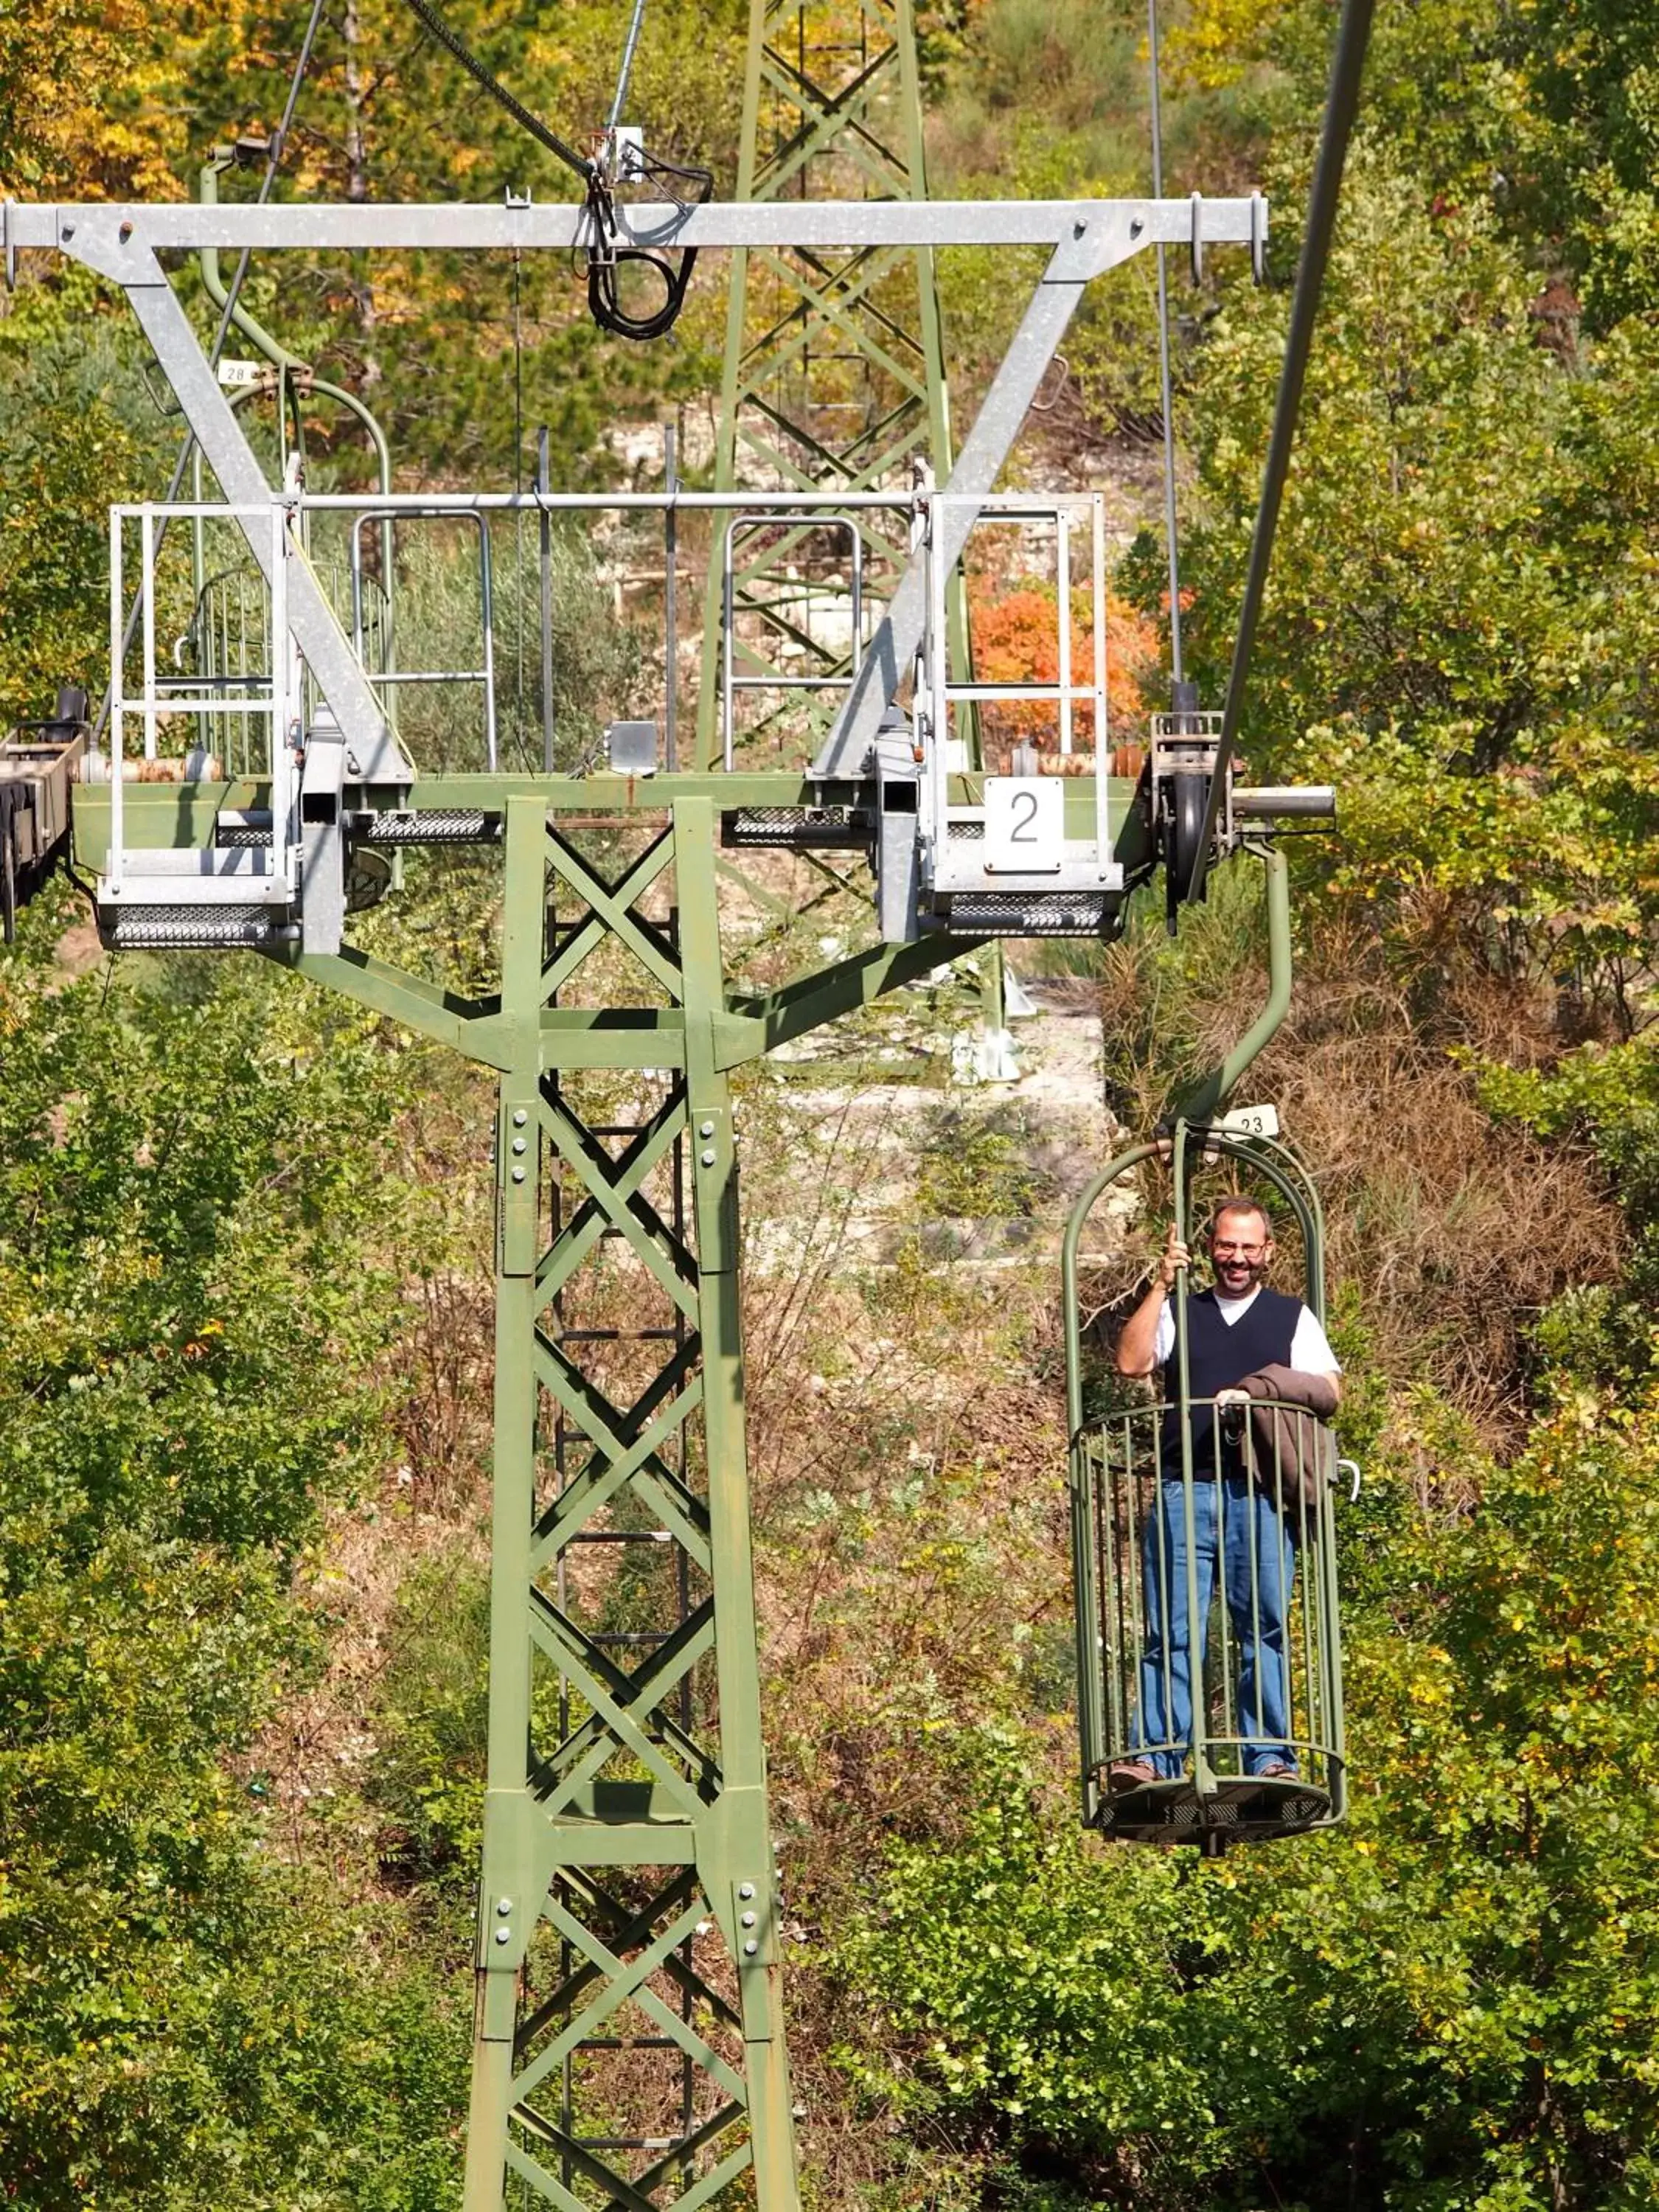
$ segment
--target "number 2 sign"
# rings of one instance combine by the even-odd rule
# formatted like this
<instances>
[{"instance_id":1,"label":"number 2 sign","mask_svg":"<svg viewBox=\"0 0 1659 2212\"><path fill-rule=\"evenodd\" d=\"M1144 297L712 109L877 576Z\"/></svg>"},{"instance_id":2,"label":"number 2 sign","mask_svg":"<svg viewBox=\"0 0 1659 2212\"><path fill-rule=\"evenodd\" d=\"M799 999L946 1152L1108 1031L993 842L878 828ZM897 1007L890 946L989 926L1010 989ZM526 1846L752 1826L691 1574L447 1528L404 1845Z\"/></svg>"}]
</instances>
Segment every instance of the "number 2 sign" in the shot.
<instances>
[{"instance_id":1,"label":"number 2 sign","mask_svg":"<svg viewBox=\"0 0 1659 2212\"><path fill-rule=\"evenodd\" d=\"M991 872L1027 873L1058 873L1064 860L1064 786L1058 778L1037 777L988 777L984 786L985 811L984 865Z\"/></svg>"}]
</instances>

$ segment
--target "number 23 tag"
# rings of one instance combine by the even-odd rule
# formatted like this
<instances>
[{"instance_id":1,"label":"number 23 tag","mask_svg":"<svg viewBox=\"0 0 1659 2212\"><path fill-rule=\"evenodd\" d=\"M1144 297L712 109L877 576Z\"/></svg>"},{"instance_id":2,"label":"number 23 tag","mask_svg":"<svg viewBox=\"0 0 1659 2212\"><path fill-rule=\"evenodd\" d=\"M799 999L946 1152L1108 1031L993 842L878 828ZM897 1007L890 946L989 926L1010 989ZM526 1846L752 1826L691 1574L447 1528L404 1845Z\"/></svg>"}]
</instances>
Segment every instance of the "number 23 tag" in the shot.
<instances>
[{"instance_id":1,"label":"number 23 tag","mask_svg":"<svg viewBox=\"0 0 1659 2212\"><path fill-rule=\"evenodd\" d=\"M985 815L984 863L988 871L1026 873L1059 872L1064 860L1064 785L1059 778L1038 777L988 777L984 786Z\"/></svg>"}]
</instances>

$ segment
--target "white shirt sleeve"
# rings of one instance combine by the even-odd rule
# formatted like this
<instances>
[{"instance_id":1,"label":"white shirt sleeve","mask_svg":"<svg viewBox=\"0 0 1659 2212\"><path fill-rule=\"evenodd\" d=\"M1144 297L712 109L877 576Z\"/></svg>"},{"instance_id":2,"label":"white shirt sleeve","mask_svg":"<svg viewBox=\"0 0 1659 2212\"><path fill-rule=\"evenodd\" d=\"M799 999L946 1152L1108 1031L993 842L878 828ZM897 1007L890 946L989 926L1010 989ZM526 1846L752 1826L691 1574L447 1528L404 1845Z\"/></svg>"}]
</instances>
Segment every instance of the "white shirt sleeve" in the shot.
<instances>
[{"instance_id":1,"label":"white shirt sleeve","mask_svg":"<svg viewBox=\"0 0 1659 2212\"><path fill-rule=\"evenodd\" d=\"M1290 1365L1297 1370L1336 1374L1342 1370L1321 1324L1305 1304L1301 1307L1293 1336ZM1166 1302L1158 1316L1154 1348L1155 1364L1161 1365L1170 1358L1175 1349L1176 1334L1173 1303Z\"/></svg>"},{"instance_id":2,"label":"white shirt sleeve","mask_svg":"<svg viewBox=\"0 0 1659 2212\"><path fill-rule=\"evenodd\" d=\"M1299 1371L1337 1374L1342 1371L1322 1325L1311 1311L1304 1304L1298 1317L1291 1346L1291 1367Z\"/></svg>"},{"instance_id":3,"label":"white shirt sleeve","mask_svg":"<svg viewBox=\"0 0 1659 2212\"><path fill-rule=\"evenodd\" d=\"M1173 1304L1167 1299L1158 1316L1154 1345L1155 1364L1161 1365L1168 1361L1174 1351L1176 1340L1176 1327Z\"/></svg>"}]
</instances>

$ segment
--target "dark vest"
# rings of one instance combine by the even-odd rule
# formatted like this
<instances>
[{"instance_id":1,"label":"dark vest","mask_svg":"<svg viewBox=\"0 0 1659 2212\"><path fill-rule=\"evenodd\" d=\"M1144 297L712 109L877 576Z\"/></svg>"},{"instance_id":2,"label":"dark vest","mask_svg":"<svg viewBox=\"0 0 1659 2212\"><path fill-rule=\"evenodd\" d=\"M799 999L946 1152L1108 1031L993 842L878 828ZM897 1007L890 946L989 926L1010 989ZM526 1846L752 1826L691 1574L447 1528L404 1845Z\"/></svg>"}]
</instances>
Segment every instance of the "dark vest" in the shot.
<instances>
[{"instance_id":1,"label":"dark vest","mask_svg":"<svg viewBox=\"0 0 1659 2212\"><path fill-rule=\"evenodd\" d=\"M1209 1399L1268 1364L1290 1364L1296 1328L1304 1307L1300 1300L1262 1286L1246 1311L1230 1325L1223 1319L1212 1290L1189 1297L1187 1305L1189 1390L1193 1401ZM1182 1470L1179 1424L1174 1407L1179 1388L1178 1358L1173 1350L1163 1370L1162 1391L1170 1406L1162 1422L1161 1455L1164 1475L1179 1478ZM1194 1404L1191 1419L1194 1477L1200 1480L1214 1474L1213 1407ZM1235 1473L1236 1453L1224 1450L1224 1470Z\"/></svg>"}]
</instances>

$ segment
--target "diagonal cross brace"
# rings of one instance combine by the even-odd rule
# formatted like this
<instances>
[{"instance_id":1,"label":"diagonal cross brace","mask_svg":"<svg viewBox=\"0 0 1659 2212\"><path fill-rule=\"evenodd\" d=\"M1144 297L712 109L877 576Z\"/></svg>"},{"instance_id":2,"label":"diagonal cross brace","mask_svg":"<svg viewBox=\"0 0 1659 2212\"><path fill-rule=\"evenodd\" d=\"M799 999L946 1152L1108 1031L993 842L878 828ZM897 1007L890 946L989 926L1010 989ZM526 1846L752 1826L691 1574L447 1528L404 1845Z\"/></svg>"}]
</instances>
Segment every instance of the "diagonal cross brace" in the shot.
<instances>
[{"instance_id":1,"label":"diagonal cross brace","mask_svg":"<svg viewBox=\"0 0 1659 2212\"><path fill-rule=\"evenodd\" d=\"M719 1771L713 1755L671 1717L659 1712L678 1686L713 1646L714 1633L714 1604L706 1598L632 1675L621 1668L568 1616L541 1597L542 1620L557 1621L562 1639L629 1713L659 1717L665 1745L706 1775ZM550 1819L574 1811L574 1795L618 1749L604 1715L595 1711L580 1722L533 1773L539 1808ZM604 1756L595 1766L593 1754L603 1744Z\"/></svg>"},{"instance_id":2,"label":"diagonal cross brace","mask_svg":"<svg viewBox=\"0 0 1659 2212\"><path fill-rule=\"evenodd\" d=\"M535 1368L541 1380L596 1449L612 1462L625 1455L627 1446L606 1417L617 1412L545 1339L538 1334L534 1347ZM696 1565L707 1573L711 1566L710 1549L704 1533L708 1511L655 1454L649 1455L629 1476L636 1492L648 1498L663 1522Z\"/></svg>"},{"instance_id":3,"label":"diagonal cross brace","mask_svg":"<svg viewBox=\"0 0 1659 2212\"><path fill-rule=\"evenodd\" d=\"M608 1504L614 1495L648 1466L658 1475L667 1472L658 1456L665 1443L685 1425L702 1403L702 1379L699 1374L635 1440L623 1457L611 1461L596 1449L586 1468L564 1487L537 1523L530 1562L532 1574L537 1573ZM682 1504L698 1502L687 1492L679 1501Z\"/></svg>"},{"instance_id":4,"label":"diagonal cross brace","mask_svg":"<svg viewBox=\"0 0 1659 2212\"><path fill-rule=\"evenodd\" d=\"M607 884L556 830L548 828L549 860L558 877L581 898L591 912L563 948L544 970L541 988L549 1000L611 932L619 938L676 1004L683 996L678 958L652 922L632 910L635 902L674 857L672 840L666 833L657 838L617 884Z\"/></svg>"},{"instance_id":5,"label":"diagonal cross brace","mask_svg":"<svg viewBox=\"0 0 1659 2212\"><path fill-rule=\"evenodd\" d=\"M671 2012L645 1985L647 1975L665 1966L666 1954L689 1933L693 1933L701 1904L694 1904L680 1923L672 1923L649 1948L626 1966L614 1953L562 1906L554 1902L548 1916L555 1926L609 1979L611 1990L625 1981L622 1992L666 2033L672 2035L735 2101L746 2105L746 2086L712 2047ZM550 2053L543 2052L533 2063L540 2068ZM590 2033L586 2016L575 2025Z\"/></svg>"},{"instance_id":6,"label":"diagonal cross brace","mask_svg":"<svg viewBox=\"0 0 1659 2212\"><path fill-rule=\"evenodd\" d=\"M615 1738L615 1748L629 1749L680 1808L680 1818L695 1821L704 1806L696 1787L666 1759L618 1697L610 1695L594 1672L584 1664L575 1640L578 1634L538 1589L531 1587L528 1623L531 1638ZM700 1747L691 1745L688 1753L704 1765L711 1763Z\"/></svg>"},{"instance_id":7,"label":"diagonal cross brace","mask_svg":"<svg viewBox=\"0 0 1659 2212\"><path fill-rule=\"evenodd\" d=\"M605 1977L603 1994L536 2055L515 2078L514 2096L522 2101L583 2039L635 1993L639 1985L662 1966L667 1955L695 1932L704 1911L700 1899L695 1899L645 1949L626 1966L556 1903L552 1904L545 1917Z\"/></svg>"},{"instance_id":8,"label":"diagonal cross brace","mask_svg":"<svg viewBox=\"0 0 1659 2212\"><path fill-rule=\"evenodd\" d=\"M1071 238L1058 245L941 491L971 495L992 491L1090 279L1133 257L1160 227L1147 219L1152 210L1115 202L1079 211ZM911 556L835 725L812 765L816 776L860 771L885 713L912 667L924 635L926 608L925 555L920 546ZM935 555L949 573L958 562L980 509L968 501L937 509L931 524ZM1206 238L1217 234L1214 205L1193 210L1191 235ZM1249 239L1249 232L1228 224L1218 231L1223 237Z\"/></svg>"},{"instance_id":9,"label":"diagonal cross brace","mask_svg":"<svg viewBox=\"0 0 1659 2212\"><path fill-rule=\"evenodd\" d=\"M690 1869L681 1870L665 1887L637 1907L624 1904L598 1881L577 1869L559 1869L557 1876L566 1894L577 1901L593 1925L608 1929L613 1949L628 1950L646 1942L657 1921L701 1892L700 1877ZM574 1967L520 2027L516 2049L521 2058L544 2033L560 2012L568 2009L599 1975L591 1962ZM677 1949L664 1960L662 1972L696 2006L704 2006L720 2026L741 2033L741 2014Z\"/></svg>"},{"instance_id":10,"label":"diagonal cross brace","mask_svg":"<svg viewBox=\"0 0 1659 2212\"><path fill-rule=\"evenodd\" d=\"M127 281L128 298L161 367L179 402L191 431L217 478L228 502L238 507L268 507L273 494L257 458L222 392L187 316L153 254L148 257L153 274L147 281ZM307 562L296 552L289 560L286 588L288 626L342 731L346 746L367 763L377 750L386 724L375 693ZM235 518L256 562L275 592L270 534L250 515ZM273 749L286 733L273 732Z\"/></svg>"},{"instance_id":11,"label":"diagonal cross brace","mask_svg":"<svg viewBox=\"0 0 1659 2212\"><path fill-rule=\"evenodd\" d=\"M1139 249L1127 210L1112 210L1098 219L1106 234L1098 243L1106 258L1076 252L1083 239L1057 247L942 489L951 493L991 492L1082 297L1085 284L1100 265L1115 266ZM927 592L924 551L920 546L911 556L835 724L812 765L816 775L860 771L886 711L911 670L924 635ZM936 509L931 521L935 557L950 571L959 560L979 510L966 503Z\"/></svg>"},{"instance_id":12,"label":"diagonal cross brace","mask_svg":"<svg viewBox=\"0 0 1659 2212\"><path fill-rule=\"evenodd\" d=\"M653 1206L635 1192L617 1192L618 1179L599 1144L560 1102L543 1101L539 1122L557 1151L643 1266L647 1268L671 1301L695 1324L698 1311L694 1266L688 1254Z\"/></svg>"}]
</instances>

